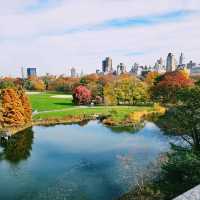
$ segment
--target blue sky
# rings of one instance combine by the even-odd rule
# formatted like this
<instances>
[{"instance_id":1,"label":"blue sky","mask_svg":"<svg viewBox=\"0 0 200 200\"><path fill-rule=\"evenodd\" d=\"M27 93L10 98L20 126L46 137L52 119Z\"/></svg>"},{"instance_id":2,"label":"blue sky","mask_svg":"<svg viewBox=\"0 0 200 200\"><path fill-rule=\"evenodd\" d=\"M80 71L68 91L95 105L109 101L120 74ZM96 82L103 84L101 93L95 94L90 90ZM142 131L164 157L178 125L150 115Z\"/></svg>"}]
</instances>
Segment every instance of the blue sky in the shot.
<instances>
[{"instance_id":1,"label":"blue sky","mask_svg":"<svg viewBox=\"0 0 200 200\"><path fill-rule=\"evenodd\" d=\"M8 0L3 2L0 8L0 50L2 54L0 57L0 75L20 75L21 66L39 66L39 73L43 74L47 72L54 74L68 74L70 67L76 67L80 72L82 68L86 72L95 72L95 68L100 68L102 59L106 56L112 56L114 65L123 62L129 67L135 62L143 64L154 64L159 57L163 57L165 59L168 52L172 52L178 57L183 50L187 61L192 60L200 63L200 47L199 43L200 27L200 4L199 0L164 0L160 1L156 0L54 0Z\"/></svg>"},{"instance_id":2,"label":"blue sky","mask_svg":"<svg viewBox=\"0 0 200 200\"><path fill-rule=\"evenodd\" d=\"M38 1L33 1L33 2L24 7L24 12L28 12L26 13L33 12L40 12L40 11L44 12L45 9L49 9L52 8L52 9L56 7L61 3L62 3L62 0L36 0Z\"/></svg>"},{"instance_id":3,"label":"blue sky","mask_svg":"<svg viewBox=\"0 0 200 200\"><path fill-rule=\"evenodd\" d=\"M188 17L189 16L196 14L196 11L188 10L177 10L175 11L169 12L156 15L151 15L136 17L138 16L133 17L121 18L109 19L111 20L104 21L100 23L92 25L88 25L71 29L65 29L67 30L63 33L71 33L87 31L103 30L108 29L117 28L115 29L131 27L143 26L153 26L153 25L165 23L170 22L174 22L181 21Z\"/></svg>"}]
</instances>

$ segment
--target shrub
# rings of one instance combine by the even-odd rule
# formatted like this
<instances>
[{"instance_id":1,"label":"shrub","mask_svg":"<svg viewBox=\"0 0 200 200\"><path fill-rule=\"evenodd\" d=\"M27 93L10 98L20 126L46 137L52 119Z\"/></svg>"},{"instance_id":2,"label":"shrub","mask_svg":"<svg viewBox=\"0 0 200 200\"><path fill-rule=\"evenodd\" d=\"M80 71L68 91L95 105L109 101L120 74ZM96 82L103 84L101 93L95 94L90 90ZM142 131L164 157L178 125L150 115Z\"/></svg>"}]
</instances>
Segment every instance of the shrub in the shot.
<instances>
[{"instance_id":1,"label":"shrub","mask_svg":"<svg viewBox=\"0 0 200 200\"><path fill-rule=\"evenodd\" d=\"M86 87L81 85L81 86L76 87L73 92L73 100L74 104L79 105L86 105L90 103L92 98L92 96L91 91L86 88Z\"/></svg>"}]
</instances>

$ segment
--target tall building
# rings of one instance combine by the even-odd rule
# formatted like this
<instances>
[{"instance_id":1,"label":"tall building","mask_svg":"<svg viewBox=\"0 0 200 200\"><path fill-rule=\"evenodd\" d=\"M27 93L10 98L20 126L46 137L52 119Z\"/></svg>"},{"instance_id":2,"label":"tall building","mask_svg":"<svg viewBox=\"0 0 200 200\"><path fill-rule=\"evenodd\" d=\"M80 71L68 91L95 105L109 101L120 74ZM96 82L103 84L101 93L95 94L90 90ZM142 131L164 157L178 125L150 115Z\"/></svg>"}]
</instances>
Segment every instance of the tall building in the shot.
<instances>
[{"instance_id":1,"label":"tall building","mask_svg":"<svg viewBox=\"0 0 200 200\"><path fill-rule=\"evenodd\" d=\"M27 77L36 76L37 76L37 69L35 68L27 68Z\"/></svg>"},{"instance_id":2,"label":"tall building","mask_svg":"<svg viewBox=\"0 0 200 200\"><path fill-rule=\"evenodd\" d=\"M83 69L82 68L80 75L80 77L83 77L84 75Z\"/></svg>"},{"instance_id":3,"label":"tall building","mask_svg":"<svg viewBox=\"0 0 200 200\"><path fill-rule=\"evenodd\" d=\"M190 75L193 76L200 76L200 64L198 65L194 63L193 62L193 66L189 69L190 71Z\"/></svg>"},{"instance_id":4,"label":"tall building","mask_svg":"<svg viewBox=\"0 0 200 200\"><path fill-rule=\"evenodd\" d=\"M153 68L153 71L155 71L159 73L165 73L166 71L164 64L164 62L162 58L161 58L157 60Z\"/></svg>"},{"instance_id":5,"label":"tall building","mask_svg":"<svg viewBox=\"0 0 200 200\"><path fill-rule=\"evenodd\" d=\"M182 52L179 59L179 64L180 66L184 65L184 54Z\"/></svg>"},{"instance_id":6,"label":"tall building","mask_svg":"<svg viewBox=\"0 0 200 200\"><path fill-rule=\"evenodd\" d=\"M171 53L169 53L167 57L166 70L167 72L171 72L176 70L176 61L175 56Z\"/></svg>"},{"instance_id":7,"label":"tall building","mask_svg":"<svg viewBox=\"0 0 200 200\"><path fill-rule=\"evenodd\" d=\"M134 64L131 68L130 72L131 74L135 74L137 76L141 76L141 75L143 68L141 65L140 67L138 63L134 63Z\"/></svg>"},{"instance_id":8,"label":"tall building","mask_svg":"<svg viewBox=\"0 0 200 200\"><path fill-rule=\"evenodd\" d=\"M102 72L104 73L108 73L113 71L112 66L112 59L110 57L106 57L106 58L107 59L103 60L102 65Z\"/></svg>"},{"instance_id":9,"label":"tall building","mask_svg":"<svg viewBox=\"0 0 200 200\"><path fill-rule=\"evenodd\" d=\"M190 69L191 69L197 65L197 64L192 61L192 60L187 64L187 68Z\"/></svg>"},{"instance_id":10,"label":"tall building","mask_svg":"<svg viewBox=\"0 0 200 200\"><path fill-rule=\"evenodd\" d=\"M126 73L126 67L124 63L120 63L117 67L117 72L118 76L119 74L123 74Z\"/></svg>"},{"instance_id":11,"label":"tall building","mask_svg":"<svg viewBox=\"0 0 200 200\"><path fill-rule=\"evenodd\" d=\"M164 66L164 62L162 56L161 58L157 60L158 64L162 66Z\"/></svg>"},{"instance_id":12,"label":"tall building","mask_svg":"<svg viewBox=\"0 0 200 200\"><path fill-rule=\"evenodd\" d=\"M96 72L97 75L101 75L102 73L100 69L97 69Z\"/></svg>"},{"instance_id":13,"label":"tall building","mask_svg":"<svg viewBox=\"0 0 200 200\"><path fill-rule=\"evenodd\" d=\"M21 78L24 79L26 78L25 75L26 77L25 73L26 75L25 68L26 67L22 67L21 70Z\"/></svg>"},{"instance_id":14,"label":"tall building","mask_svg":"<svg viewBox=\"0 0 200 200\"><path fill-rule=\"evenodd\" d=\"M73 66L70 71L71 71L71 77L74 78L76 77L76 70Z\"/></svg>"}]
</instances>

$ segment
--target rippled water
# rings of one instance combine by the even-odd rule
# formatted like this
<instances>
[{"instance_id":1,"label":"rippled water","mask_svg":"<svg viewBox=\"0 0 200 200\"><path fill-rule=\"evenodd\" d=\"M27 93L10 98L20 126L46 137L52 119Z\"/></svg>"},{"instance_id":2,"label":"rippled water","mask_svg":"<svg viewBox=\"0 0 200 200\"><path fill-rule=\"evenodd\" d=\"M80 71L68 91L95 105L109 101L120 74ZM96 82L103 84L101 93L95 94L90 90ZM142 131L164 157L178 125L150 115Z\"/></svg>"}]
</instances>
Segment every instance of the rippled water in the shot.
<instances>
[{"instance_id":1,"label":"rippled water","mask_svg":"<svg viewBox=\"0 0 200 200\"><path fill-rule=\"evenodd\" d=\"M46 199L57 200L109 200L117 198L129 190L133 185L138 173L142 172L153 161L162 153L168 151L170 147L169 142L170 139L162 134L160 130L152 123L147 123L143 129L135 133L130 133L123 131L117 132L95 121L91 121L84 126L76 125L61 125L45 127L41 126L36 126L21 133L16 135L6 143L1 144L0 151L0 200L42 200Z\"/></svg>"}]
</instances>

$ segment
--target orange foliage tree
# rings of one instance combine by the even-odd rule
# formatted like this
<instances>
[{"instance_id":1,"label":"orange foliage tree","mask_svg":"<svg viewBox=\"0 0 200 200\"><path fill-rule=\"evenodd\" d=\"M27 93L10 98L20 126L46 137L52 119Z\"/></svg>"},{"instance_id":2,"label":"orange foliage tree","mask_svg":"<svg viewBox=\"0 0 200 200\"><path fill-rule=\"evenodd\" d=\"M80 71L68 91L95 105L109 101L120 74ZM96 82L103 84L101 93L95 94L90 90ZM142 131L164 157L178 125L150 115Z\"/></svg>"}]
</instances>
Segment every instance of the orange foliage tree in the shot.
<instances>
[{"instance_id":1,"label":"orange foliage tree","mask_svg":"<svg viewBox=\"0 0 200 200\"><path fill-rule=\"evenodd\" d=\"M31 107L29 103L28 98L25 93L21 90L14 89L10 88L12 89L4 89L1 91L2 107L2 113L1 126L14 126L23 125L31 121L31 114L32 112Z\"/></svg>"},{"instance_id":2,"label":"orange foliage tree","mask_svg":"<svg viewBox=\"0 0 200 200\"><path fill-rule=\"evenodd\" d=\"M17 90L20 101L21 99L22 106L24 110L24 118L26 123L30 122L32 119L32 110L30 102L27 95L25 93L22 89L19 89Z\"/></svg>"},{"instance_id":3,"label":"orange foliage tree","mask_svg":"<svg viewBox=\"0 0 200 200\"><path fill-rule=\"evenodd\" d=\"M193 82L183 71L175 71L173 72L169 72L159 77L158 76L157 82L153 88L152 89L153 98L156 100L158 100L163 103L177 103L177 94L181 89L186 88L192 87L194 83Z\"/></svg>"},{"instance_id":4,"label":"orange foliage tree","mask_svg":"<svg viewBox=\"0 0 200 200\"><path fill-rule=\"evenodd\" d=\"M63 77L61 76L55 79L50 80L48 83L48 90L53 91L57 91L61 92L72 93L75 87L79 85L80 85L80 80L79 78Z\"/></svg>"}]
</instances>

